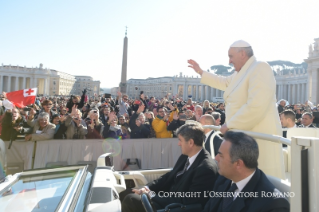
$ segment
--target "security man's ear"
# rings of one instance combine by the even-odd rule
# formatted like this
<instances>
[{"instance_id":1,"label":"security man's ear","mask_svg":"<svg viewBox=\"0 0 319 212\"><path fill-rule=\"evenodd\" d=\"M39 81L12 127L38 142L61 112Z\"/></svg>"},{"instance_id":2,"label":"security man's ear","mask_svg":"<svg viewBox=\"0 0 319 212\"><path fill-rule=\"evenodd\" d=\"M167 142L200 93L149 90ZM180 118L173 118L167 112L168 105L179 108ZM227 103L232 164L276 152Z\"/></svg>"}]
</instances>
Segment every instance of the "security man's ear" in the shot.
<instances>
[{"instance_id":1,"label":"security man's ear","mask_svg":"<svg viewBox=\"0 0 319 212\"><path fill-rule=\"evenodd\" d=\"M236 166L239 167L245 167L244 161L242 159L239 159L233 163L236 163Z\"/></svg>"},{"instance_id":2,"label":"security man's ear","mask_svg":"<svg viewBox=\"0 0 319 212\"><path fill-rule=\"evenodd\" d=\"M191 145L194 145L194 140L193 139L189 139L188 143Z\"/></svg>"}]
</instances>

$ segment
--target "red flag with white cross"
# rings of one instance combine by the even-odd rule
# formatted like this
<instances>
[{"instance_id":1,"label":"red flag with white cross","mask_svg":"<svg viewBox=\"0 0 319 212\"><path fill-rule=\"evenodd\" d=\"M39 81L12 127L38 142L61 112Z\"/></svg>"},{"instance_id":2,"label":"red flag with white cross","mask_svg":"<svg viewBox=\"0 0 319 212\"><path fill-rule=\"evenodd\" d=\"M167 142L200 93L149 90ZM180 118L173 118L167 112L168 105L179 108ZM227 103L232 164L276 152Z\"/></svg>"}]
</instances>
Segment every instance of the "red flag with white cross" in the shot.
<instances>
[{"instance_id":1,"label":"red flag with white cross","mask_svg":"<svg viewBox=\"0 0 319 212\"><path fill-rule=\"evenodd\" d=\"M37 92L37 88L28 88L30 89L25 89L11 92L7 93L6 94L7 99L13 103L16 107L22 108L28 106L26 105L34 104L36 97Z\"/></svg>"}]
</instances>

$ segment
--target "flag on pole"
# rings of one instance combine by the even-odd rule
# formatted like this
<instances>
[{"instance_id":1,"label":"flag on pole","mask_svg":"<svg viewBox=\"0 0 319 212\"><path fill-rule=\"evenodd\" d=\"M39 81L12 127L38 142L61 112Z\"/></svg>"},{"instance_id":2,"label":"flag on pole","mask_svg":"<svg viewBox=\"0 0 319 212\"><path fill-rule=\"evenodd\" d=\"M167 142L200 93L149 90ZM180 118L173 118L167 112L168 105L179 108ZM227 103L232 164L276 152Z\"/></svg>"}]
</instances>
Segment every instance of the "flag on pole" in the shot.
<instances>
[{"instance_id":1,"label":"flag on pole","mask_svg":"<svg viewBox=\"0 0 319 212\"><path fill-rule=\"evenodd\" d=\"M28 88L30 89L25 89L6 93L7 99L13 103L16 107L22 108L28 106L26 105L34 104L36 97L37 92L37 88Z\"/></svg>"}]
</instances>

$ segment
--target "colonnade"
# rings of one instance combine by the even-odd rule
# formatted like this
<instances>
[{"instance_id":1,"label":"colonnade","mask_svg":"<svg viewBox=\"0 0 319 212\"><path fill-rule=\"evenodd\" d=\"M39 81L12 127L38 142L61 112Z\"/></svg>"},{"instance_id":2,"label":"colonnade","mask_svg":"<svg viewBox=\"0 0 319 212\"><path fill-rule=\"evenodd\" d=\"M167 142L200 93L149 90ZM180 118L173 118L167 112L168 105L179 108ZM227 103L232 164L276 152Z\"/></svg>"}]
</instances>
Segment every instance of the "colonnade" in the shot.
<instances>
[{"instance_id":1,"label":"colonnade","mask_svg":"<svg viewBox=\"0 0 319 212\"><path fill-rule=\"evenodd\" d=\"M38 89L38 94L47 94L48 92L47 87L48 83L46 78L38 78L26 77L12 76L4 75L0 75L0 92L8 92L15 91L28 88L32 88L37 87Z\"/></svg>"}]
</instances>

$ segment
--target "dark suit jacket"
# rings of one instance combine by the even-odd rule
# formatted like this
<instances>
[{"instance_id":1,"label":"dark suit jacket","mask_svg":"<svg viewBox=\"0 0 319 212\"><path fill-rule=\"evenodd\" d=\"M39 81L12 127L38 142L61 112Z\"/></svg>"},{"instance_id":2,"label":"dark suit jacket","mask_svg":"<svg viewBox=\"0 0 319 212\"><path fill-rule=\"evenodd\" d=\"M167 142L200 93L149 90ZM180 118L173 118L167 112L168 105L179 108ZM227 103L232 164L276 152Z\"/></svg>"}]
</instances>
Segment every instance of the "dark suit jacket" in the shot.
<instances>
[{"instance_id":1,"label":"dark suit jacket","mask_svg":"<svg viewBox=\"0 0 319 212\"><path fill-rule=\"evenodd\" d=\"M219 135L215 135L214 140L213 138L214 150L214 155L216 156L218 152L220 146L223 140ZM210 141L211 137L214 133L216 131L212 130L210 134L205 143L205 148L211 155L212 153L210 151Z\"/></svg>"},{"instance_id":2,"label":"dark suit jacket","mask_svg":"<svg viewBox=\"0 0 319 212\"><path fill-rule=\"evenodd\" d=\"M202 204L203 209L210 196L204 196L204 191L212 190L215 182L218 176L218 168L216 163L211 157L209 153L203 148L197 156L194 162L184 174L176 179L176 176L179 171L183 170L185 164L188 156L182 154L177 161L172 171L165 174L158 179L152 182L147 185L150 189L150 190L155 192L158 194L151 200L165 207L167 205L171 203L194 204ZM197 197L192 196L186 197L186 195L183 197L179 197L178 195L165 198L166 197L158 197L164 195L159 191L170 192L201 192Z\"/></svg>"},{"instance_id":3,"label":"dark suit jacket","mask_svg":"<svg viewBox=\"0 0 319 212\"><path fill-rule=\"evenodd\" d=\"M230 206L225 210L228 212L275 212L289 212L290 208L289 202L286 199L282 198L268 197L262 196L262 192L273 192L275 188L273 184L269 181L265 174L258 168L253 176L241 192L258 192L258 196L250 197L238 196ZM204 211L205 212L221 212L222 198L220 197L212 197L206 205ZM214 187L213 191L218 192L225 192L230 188L231 180L228 179L222 176L219 176Z\"/></svg>"}]
</instances>

